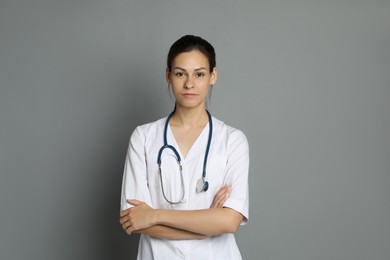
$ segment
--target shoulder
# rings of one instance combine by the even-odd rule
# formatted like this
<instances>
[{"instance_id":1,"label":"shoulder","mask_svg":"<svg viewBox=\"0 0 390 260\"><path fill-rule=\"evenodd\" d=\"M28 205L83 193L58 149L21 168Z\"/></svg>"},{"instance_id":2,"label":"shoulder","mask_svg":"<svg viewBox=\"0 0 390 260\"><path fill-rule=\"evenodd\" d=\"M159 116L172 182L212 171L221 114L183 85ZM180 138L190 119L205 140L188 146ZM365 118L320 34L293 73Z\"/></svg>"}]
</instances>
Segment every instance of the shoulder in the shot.
<instances>
[{"instance_id":1,"label":"shoulder","mask_svg":"<svg viewBox=\"0 0 390 260\"><path fill-rule=\"evenodd\" d=\"M136 127L133 131L131 135L131 140L137 139L141 139L144 141L149 137L154 136L163 131L164 125L166 118L167 117L165 117L155 121L143 124Z\"/></svg>"},{"instance_id":2,"label":"shoulder","mask_svg":"<svg viewBox=\"0 0 390 260\"><path fill-rule=\"evenodd\" d=\"M214 133L216 133L218 136L231 139L236 139L240 141L245 141L247 140L246 136L243 131L232 126L228 125L222 121L218 119L213 117L213 121Z\"/></svg>"},{"instance_id":3,"label":"shoulder","mask_svg":"<svg viewBox=\"0 0 390 260\"><path fill-rule=\"evenodd\" d=\"M232 126L228 125L222 121L218 119L213 117L214 136L216 136L219 140L227 145L227 148L241 146L248 147L248 141L246 136L243 131Z\"/></svg>"},{"instance_id":4,"label":"shoulder","mask_svg":"<svg viewBox=\"0 0 390 260\"><path fill-rule=\"evenodd\" d=\"M134 131L135 131L143 133L149 133L147 132L158 130L159 128L164 126L164 123L166 119L166 117L159 119L155 121L143 124L136 127Z\"/></svg>"}]
</instances>

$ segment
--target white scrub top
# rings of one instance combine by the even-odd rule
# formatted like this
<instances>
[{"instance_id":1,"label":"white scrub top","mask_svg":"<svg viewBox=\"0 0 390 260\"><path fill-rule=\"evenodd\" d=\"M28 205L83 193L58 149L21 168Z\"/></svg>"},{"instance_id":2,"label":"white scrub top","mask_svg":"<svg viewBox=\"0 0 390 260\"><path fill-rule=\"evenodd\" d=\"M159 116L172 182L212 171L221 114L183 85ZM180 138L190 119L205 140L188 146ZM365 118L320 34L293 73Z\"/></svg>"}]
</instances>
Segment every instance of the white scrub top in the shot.
<instances>
[{"instance_id":1,"label":"white scrub top","mask_svg":"<svg viewBox=\"0 0 390 260\"><path fill-rule=\"evenodd\" d=\"M208 140L209 124L205 127L193 145L185 158L181 154L170 127L168 127L167 136L168 143L176 148L180 155L182 160L183 173L185 192L183 203L172 205L167 202L163 196L157 160L159 150L163 145L163 137L166 118L137 127L131 136L124 169L121 198L121 211L132 206L125 200L136 199L145 202L153 208L181 210L209 209L216 194L223 185L228 184L232 185L232 191L224 206L235 210L244 216L243 225L248 221L248 210L249 204L248 189L249 149L247 139L241 131L233 128L213 117L213 127L212 140L207 162L206 178L209 183L209 188L206 192L196 193L196 183L202 176L204 157ZM159 259L163 260L186 259L208 259L217 260L242 259L233 234L227 233L221 235L203 239L185 240L169 240L153 238L147 235L141 235L139 244L138 255L139 260ZM178 164L170 149L165 149L162 157L163 181L165 193L169 200L174 201L180 200L182 188Z\"/></svg>"}]
</instances>

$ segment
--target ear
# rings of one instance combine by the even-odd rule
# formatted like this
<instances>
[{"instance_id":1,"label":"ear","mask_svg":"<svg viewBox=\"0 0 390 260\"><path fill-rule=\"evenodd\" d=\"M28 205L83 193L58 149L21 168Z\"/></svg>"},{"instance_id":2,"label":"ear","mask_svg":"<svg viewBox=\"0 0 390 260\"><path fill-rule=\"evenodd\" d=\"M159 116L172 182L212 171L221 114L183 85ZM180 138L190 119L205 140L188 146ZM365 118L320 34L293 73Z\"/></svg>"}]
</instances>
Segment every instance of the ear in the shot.
<instances>
[{"instance_id":1,"label":"ear","mask_svg":"<svg viewBox=\"0 0 390 260\"><path fill-rule=\"evenodd\" d=\"M170 76L170 72L168 68L166 68L166 80L168 84L171 84Z\"/></svg>"},{"instance_id":2,"label":"ear","mask_svg":"<svg viewBox=\"0 0 390 260\"><path fill-rule=\"evenodd\" d=\"M213 70L211 73L210 83L211 85L215 85L215 84L217 80L217 69L215 66Z\"/></svg>"}]
</instances>

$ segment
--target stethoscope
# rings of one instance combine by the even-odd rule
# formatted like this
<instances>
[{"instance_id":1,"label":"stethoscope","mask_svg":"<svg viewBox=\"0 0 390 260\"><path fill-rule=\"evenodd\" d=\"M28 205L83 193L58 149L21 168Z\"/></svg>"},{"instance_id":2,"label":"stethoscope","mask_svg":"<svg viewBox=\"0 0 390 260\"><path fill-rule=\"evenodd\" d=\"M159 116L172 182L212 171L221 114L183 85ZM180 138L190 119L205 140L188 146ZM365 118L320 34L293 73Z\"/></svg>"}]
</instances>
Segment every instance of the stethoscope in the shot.
<instances>
[{"instance_id":1,"label":"stethoscope","mask_svg":"<svg viewBox=\"0 0 390 260\"><path fill-rule=\"evenodd\" d=\"M165 123L164 132L164 145L160 149L158 155L157 162L159 166L159 172L163 196L166 201L171 204L177 204L182 203L185 195L185 188L183 175L182 171L181 158L177 150L173 146L168 144L167 139L167 131L169 123L171 118L175 112L175 110L169 114ZM162 152L163 154L164 149L168 149L172 150L176 157L178 165L179 165L182 191L180 200L176 201L173 201L167 198L164 188L163 181L161 166ZM206 180L206 170L208 154L210 149L213 127L211 114L206 110L208 115L209 123L209 133L207 145L203 165L203 169L202 176L197 183L196 190L198 193L207 191L209 187L209 183Z\"/></svg>"}]
</instances>

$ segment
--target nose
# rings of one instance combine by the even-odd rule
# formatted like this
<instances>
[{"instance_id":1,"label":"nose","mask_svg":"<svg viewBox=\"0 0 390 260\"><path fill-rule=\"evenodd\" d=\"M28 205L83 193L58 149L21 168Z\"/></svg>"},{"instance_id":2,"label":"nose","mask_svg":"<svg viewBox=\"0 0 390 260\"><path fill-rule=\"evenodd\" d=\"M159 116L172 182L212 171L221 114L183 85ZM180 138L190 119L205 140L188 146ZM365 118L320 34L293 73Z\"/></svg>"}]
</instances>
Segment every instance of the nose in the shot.
<instances>
[{"instance_id":1,"label":"nose","mask_svg":"<svg viewBox=\"0 0 390 260\"><path fill-rule=\"evenodd\" d=\"M195 87L194 86L193 80L191 76L188 76L186 79L184 86L187 90L188 89Z\"/></svg>"}]
</instances>

